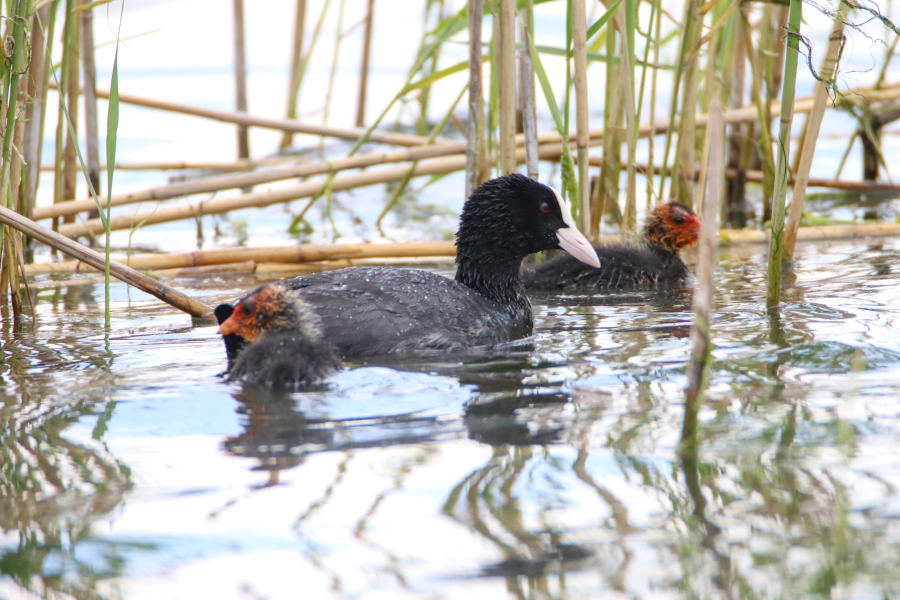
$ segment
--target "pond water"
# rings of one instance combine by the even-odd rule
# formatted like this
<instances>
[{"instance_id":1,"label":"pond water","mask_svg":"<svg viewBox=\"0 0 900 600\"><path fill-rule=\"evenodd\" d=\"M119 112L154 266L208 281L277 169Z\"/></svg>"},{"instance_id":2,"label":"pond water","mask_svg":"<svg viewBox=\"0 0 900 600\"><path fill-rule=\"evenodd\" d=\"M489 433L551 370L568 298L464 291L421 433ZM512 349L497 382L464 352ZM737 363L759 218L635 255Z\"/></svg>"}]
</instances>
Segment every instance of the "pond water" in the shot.
<instances>
[{"instance_id":1,"label":"pond water","mask_svg":"<svg viewBox=\"0 0 900 600\"><path fill-rule=\"evenodd\" d=\"M845 597L884 598L900 593L894 569L900 567L900 459L896 452L900 421L900 239L802 244L779 311L764 310L764 248L753 246L722 249L713 321L716 345L708 399L700 413L702 444L696 461L676 453L682 422L691 298L690 290L593 296L535 296L536 334L522 344L487 357L384 365L351 365L318 389L294 395L246 390L221 379L226 359L215 325L199 324L120 283L112 286L115 318L109 336L102 332L102 286L81 286L41 292L35 322L4 323L0 424L0 597L152 598L399 597ZM260 280L232 276L177 280L176 286L211 303L236 297ZM449 275L453 266L439 263L432 268Z\"/></svg>"}]
</instances>

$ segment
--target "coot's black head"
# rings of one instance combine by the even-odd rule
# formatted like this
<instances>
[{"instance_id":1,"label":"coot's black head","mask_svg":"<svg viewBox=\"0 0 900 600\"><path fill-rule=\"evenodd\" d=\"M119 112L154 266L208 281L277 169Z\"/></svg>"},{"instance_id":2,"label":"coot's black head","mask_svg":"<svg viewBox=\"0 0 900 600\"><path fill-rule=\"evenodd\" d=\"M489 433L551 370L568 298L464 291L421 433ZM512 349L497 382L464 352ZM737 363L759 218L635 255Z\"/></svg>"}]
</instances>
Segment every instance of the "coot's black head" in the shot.
<instances>
[{"instance_id":1,"label":"coot's black head","mask_svg":"<svg viewBox=\"0 0 900 600\"><path fill-rule=\"evenodd\" d=\"M599 268L599 262L592 246L576 227L567 204L554 189L515 172L489 181L475 190L463 207L457 237L458 263L462 257L478 260L495 261L520 260L530 254L551 249L562 249L588 264Z\"/></svg>"},{"instance_id":2,"label":"coot's black head","mask_svg":"<svg viewBox=\"0 0 900 600\"><path fill-rule=\"evenodd\" d=\"M238 335L234 334L223 335L223 340L225 344L229 367L232 365L238 354L243 349L245 342ZM234 308L228 304L222 304L217 306L214 313L220 326L233 314Z\"/></svg>"},{"instance_id":3,"label":"coot's black head","mask_svg":"<svg viewBox=\"0 0 900 600\"><path fill-rule=\"evenodd\" d=\"M702 225L700 220L690 208L678 202L672 201L657 204L647 216L644 228L644 239L647 243L669 252L677 252L684 248L693 246L698 240Z\"/></svg>"}]
</instances>

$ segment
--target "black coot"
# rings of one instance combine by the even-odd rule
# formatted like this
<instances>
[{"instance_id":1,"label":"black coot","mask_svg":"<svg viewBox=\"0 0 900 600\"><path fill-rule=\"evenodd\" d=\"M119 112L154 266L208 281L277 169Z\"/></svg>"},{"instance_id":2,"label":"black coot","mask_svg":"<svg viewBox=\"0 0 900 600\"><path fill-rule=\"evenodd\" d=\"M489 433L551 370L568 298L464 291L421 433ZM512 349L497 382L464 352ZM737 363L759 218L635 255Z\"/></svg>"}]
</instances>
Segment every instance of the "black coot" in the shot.
<instances>
[{"instance_id":1,"label":"black coot","mask_svg":"<svg viewBox=\"0 0 900 600\"><path fill-rule=\"evenodd\" d=\"M661 288L682 285L691 277L690 271L679 255L679 251L696 243L701 227L701 222L689 208L677 202L659 203L647 217L644 227L642 241L636 244L618 243L594 246L601 266L588 266L567 256L561 256L547 261L522 274L526 289L546 291L574 291L589 292Z\"/></svg>"},{"instance_id":2,"label":"black coot","mask_svg":"<svg viewBox=\"0 0 900 600\"><path fill-rule=\"evenodd\" d=\"M226 341L234 335L246 342L253 342L272 329L283 306L301 300L318 318L324 338L344 359L433 350L455 351L501 343L532 334L532 309L519 274L522 258L544 249L562 249L588 264L599 266L595 252L575 226L567 205L553 189L516 173L485 182L464 204L457 236L457 269L455 281L427 271L384 267L350 268L304 276L269 285L251 292L234 307L233 314L220 326Z\"/></svg>"}]
</instances>

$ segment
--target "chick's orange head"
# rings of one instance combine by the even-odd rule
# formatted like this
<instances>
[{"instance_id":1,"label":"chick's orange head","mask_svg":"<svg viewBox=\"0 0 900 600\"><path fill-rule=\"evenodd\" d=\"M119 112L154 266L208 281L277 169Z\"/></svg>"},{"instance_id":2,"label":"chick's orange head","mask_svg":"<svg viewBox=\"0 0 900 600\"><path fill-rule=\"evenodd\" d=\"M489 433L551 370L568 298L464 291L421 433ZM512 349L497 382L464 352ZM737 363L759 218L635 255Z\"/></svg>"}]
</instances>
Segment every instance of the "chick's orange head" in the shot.
<instances>
[{"instance_id":1,"label":"chick's orange head","mask_svg":"<svg viewBox=\"0 0 900 600\"><path fill-rule=\"evenodd\" d=\"M680 204L671 203L666 206L666 210L663 219L669 229L676 233L675 248L692 247L698 240L702 225L701 221L697 217L694 212Z\"/></svg>"}]
</instances>

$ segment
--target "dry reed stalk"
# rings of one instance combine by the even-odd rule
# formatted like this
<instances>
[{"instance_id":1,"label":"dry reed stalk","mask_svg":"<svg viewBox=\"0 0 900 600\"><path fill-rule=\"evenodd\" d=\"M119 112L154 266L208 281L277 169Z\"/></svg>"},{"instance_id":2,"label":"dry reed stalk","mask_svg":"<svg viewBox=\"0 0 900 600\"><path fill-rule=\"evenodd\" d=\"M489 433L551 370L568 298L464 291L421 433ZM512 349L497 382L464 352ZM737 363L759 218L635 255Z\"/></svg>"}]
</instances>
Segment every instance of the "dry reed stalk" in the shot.
<instances>
[{"instance_id":1,"label":"dry reed stalk","mask_svg":"<svg viewBox=\"0 0 900 600\"><path fill-rule=\"evenodd\" d=\"M711 337L710 318L714 285L714 277L718 256L718 221L720 197L725 165L725 130L721 104L717 94L713 96L710 107L710 122L707 135L710 139L707 186L704 194L702 217L704 225L699 242L699 254L693 298L694 321L690 333L692 351L688 367L689 385L687 393L681 444L688 449L696 449L697 437L697 413L702 402L711 360Z\"/></svg>"},{"instance_id":2,"label":"dry reed stalk","mask_svg":"<svg viewBox=\"0 0 900 600\"><path fill-rule=\"evenodd\" d=\"M500 148L500 156L499 165L501 174L507 174L516 171L515 149L516 127L516 81L515 38L516 4L515 0L500 0L500 35L498 53L499 128Z\"/></svg>"},{"instance_id":3,"label":"dry reed stalk","mask_svg":"<svg viewBox=\"0 0 900 600\"><path fill-rule=\"evenodd\" d=\"M363 44L362 55L360 67L360 77L355 126L362 129L365 125L365 118L367 87L369 72L369 65L374 14L374 0L368 0L363 39Z\"/></svg>"},{"instance_id":4,"label":"dry reed stalk","mask_svg":"<svg viewBox=\"0 0 900 600\"><path fill-rule=\"evenodd\" d=\"M522 118L524 142L526 153L526 171L528 176L535 181L539 180L539 165L534 77L531 55L531 44L529 32L534 30L533 0L526 0L526 6L522 9L521 30L524 47L519 57L519 91L522 108Z\"/></svg>"},{"instance_id":5,"label":"dry reed stalk","mask_svg":"<svg viewBox=\"0 0 900 600\"><path fill-rule=\"evenodd\" d=\"M47 53L44 26L52 36L56 14L48 23L48 8L44 6L33 15L32 36L32 55L30 68L26 78L27 92L32 101L26 104L25 123L25 138L23 142L23 153L26 166L25 196L26 216L32 217L36 198L40 171L39 167L42 147L47 88L47 80L50 71L45 69Z\"/></svg>"},{"instance_id":6,"label":"dry reed stalk","mask_svg":"<svg viewBox=\"0 0 900 600\"><path fill-rule=\"evenodd\" d=\"M65 96L64 100L68 110L68 116L71 121L71 131L66 125L67 118L63 114L61 126L67 129L64 134L65 144L63 154L63 166L61 195L60 200L75 197L79 169L77 155L79 112L80 78L80 48L81 22L80 15L71 11L77 4L77 0L68 0L67 5L66 26L67 32L64 56L68 61L62 66L67 71L66 75ZM71 222L73 218L66 218L64 222ZM72 21L71 30L68 22ZM73 130L76 137L72 137Z\"/></svg>"},{"instance_id":7,"label":"dry reed stalk","mask_svg":"<svg viewBox=\"0 0 900 600\"><path fill-rule=\"evenodd\" d=\"M105 269L105 257L91 249L66 238L0 205L0 222L5 224L74 258L87 264L96 269L101 270ZM110 273L119 279L195 317L205 316L212 312L212 308L200 301L189 297L136 271L117 262L110 262Z\"/></svg>"},{"instance_id":8,"label":"dry reed stalk","mask_svg":"<svg viewBox=\"0 0 900 600\"><path fill-rule=\"evenodd\" d=\"M826 81L817 81L815 85L813 106L806 122L804 140L799 152L800 158L797 166L789 215L784 234L784 258L789 261L793 259L798 230L800 223L806 190L810 180L810 173L817 141L826 105L829 88L828 82L834 81L838 66L837 62L844 38L844 20L849 9L846 5L841 4L836 14L825 57L819 72L820 77Z\"/></svg>"},{"instance_id":9,"label":"dry reed stalk","mask_svg":"<svg viewBox=\"0 0 900 600\"><path fill-rule=\"evenodd\" d=\"M581 227L583 231L590 232L591 228L590 186L588 171L588 151L589 137L587 73L586 20L585 0L571 0L571 8L574 73L574 81L576 105L576 143L578 163L578 206L580 207ZM625 63L623 72L629 69Z\"/></svg>"},{"instance_id":10,"label":"dry reed stalk","mask_svg":"<svg viewBox=\"0 0 900 600\"><path fill-rule=\"evenodd\" d=\"M468 0L469 56L469 81L468 114L466 154L466 182L465 195L467 199L480 183L481 166L487 159L483 146L484 116L482 84L482 28L484 4L482 0Z\"/></svg>"},{"instance_id":11,"label":"dry reed stalk","mask_svg":"<svg viewBox=\"0 0 900 600\"><path fill-rule=\"evenodd\" d=\"M244 14L243 0L232 0L233 16L233 44L235 88L235 107L237 112L246 113L248 109L247 104L246 73L246 60ZM237 154L239 159L249 158L249 144L248 129L246 125L238 125L237 130Z\"/></svg>"},{"instance_id":12,"label":"dry reed stalk","mask_svg":"<svg viewBox=\"0 0 900 600\"><path fill-rule=\"evenodd\" d=\"M89 182L95 192L99 194L100 190L100 170L98 125L96 87L96 70L94 53L93 18L93 9L86 9L81 14L82 38L82 60L84 76L83 90L85 111L86 163ZM82 0L82 6L88 4L90 0Z\"/></svg>"},{"instance_id":13,"label":"dry reed stalk","mask_svg":"<svg viewBox=\"0 0 900 600\"><path fill-rule=\"evenodd\" d=\"M367 130L318 125L295 120L270 118L241 113L209 109L122 93L119 97L120 103L128 104L205 118L222 122L282 131L355 141L359 139ZM373 131L368 138L370 142L404 146L422 146L427 138L423 136L382 131ZM97 98L109 99L108 90L97 89ZM446 143L450 141L440 137L435 143ZM51 84L51 89L55 89L55 85Z\"/></svg>"},{"instance_id":14,"label":"dry reed stalk","mask_svg":"<svg viewBox=\"0 0 900 600\"><path fill-rule=\"evenodd\" d=\"M151 272L149 275L156 278L203 277L210 275L226 273L254 273L257 266L254 261L244 261L246 262L217 265L171 269L165 269ZM37 282L29 282L29 286L34 289L41 289L101 284L105 284L105 276L89 276L74 279L62 280L52 280ZM73 260L76 265L83 264Z\"/></svg>"}]
</instances>

